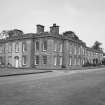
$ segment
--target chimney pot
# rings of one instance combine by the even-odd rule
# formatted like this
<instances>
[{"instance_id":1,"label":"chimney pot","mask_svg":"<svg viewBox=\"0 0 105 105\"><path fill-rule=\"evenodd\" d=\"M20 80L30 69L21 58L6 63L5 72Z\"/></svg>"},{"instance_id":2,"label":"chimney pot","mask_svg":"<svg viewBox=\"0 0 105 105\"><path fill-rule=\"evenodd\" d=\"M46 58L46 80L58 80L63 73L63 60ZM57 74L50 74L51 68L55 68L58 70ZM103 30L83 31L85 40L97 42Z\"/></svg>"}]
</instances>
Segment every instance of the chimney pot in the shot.
<instances>
[{"instance_id":1,"label":"chimney pot","mask_svg":"<svg viewBox=\"0 0 105 105\"><path fill-rule=\"evenodd\" d=\"M44 32L44 26L39 24L37 26L37 33L41 33Z\"/></svg>"},{"instance_id":2,"label":"chimney pot","mask_svg":"<svg viewBox=\"0 0 105 105\"><path fill-rule=\"evenodd\" d=\"M50 33L54 35L58 35L59 33L59 26L57 26L54 22L53 26L50 27Z\"/></svg>"}]
</instances>

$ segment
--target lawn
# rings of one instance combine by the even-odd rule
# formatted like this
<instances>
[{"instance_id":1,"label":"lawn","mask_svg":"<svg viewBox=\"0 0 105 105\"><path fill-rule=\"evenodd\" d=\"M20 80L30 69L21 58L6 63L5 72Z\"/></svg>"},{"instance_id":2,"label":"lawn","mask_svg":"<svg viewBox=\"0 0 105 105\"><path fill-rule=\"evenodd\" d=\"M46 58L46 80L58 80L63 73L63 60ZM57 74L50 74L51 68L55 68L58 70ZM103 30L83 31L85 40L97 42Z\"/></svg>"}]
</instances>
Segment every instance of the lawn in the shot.
<instances>
[{"instance_id":1,"label":"lawn","mask_svg":"<svg viewBox=\"0 0 105 105\"><path fill-rule=\"evenodd\" d=\"M46 78L34 79L34 76L33 79L34 80L29 80L33 75L28 76L27 79L28 80L23 81L24 76L15 77L18 79L18 78L23 80L15 83L15 78L13 83L10 83L0 84L0 105L105 105L105 71L103 70L101 71L97 71L86 73L78 73L70 75L63 75L49 78L51 77L48 77L47 79L47 76L51 74L45 74Z\"/></svg>"}]
</instances>

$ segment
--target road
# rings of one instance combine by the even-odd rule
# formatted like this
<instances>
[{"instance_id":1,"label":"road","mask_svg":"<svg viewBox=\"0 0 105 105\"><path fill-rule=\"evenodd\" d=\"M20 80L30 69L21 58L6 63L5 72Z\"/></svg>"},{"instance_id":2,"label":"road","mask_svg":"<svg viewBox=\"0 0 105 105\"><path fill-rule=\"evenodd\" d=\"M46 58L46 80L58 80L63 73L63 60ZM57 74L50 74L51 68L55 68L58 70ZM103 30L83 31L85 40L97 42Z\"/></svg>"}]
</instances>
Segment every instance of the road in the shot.
<instances>
[{"instance_id":1,"label":"road","mask_svg":"<svg viewBox=\"0 0 105 105\"><path fill-rule=\"evenodd\" d=\"M74 72L76 71L68 72L58 71L41 74L34 74L17 76L1 77L0 78L0 105L105 105L105 69L99 69L95 70L83 71L81 73L80 71Z\"/></svg>"}]
</instances>

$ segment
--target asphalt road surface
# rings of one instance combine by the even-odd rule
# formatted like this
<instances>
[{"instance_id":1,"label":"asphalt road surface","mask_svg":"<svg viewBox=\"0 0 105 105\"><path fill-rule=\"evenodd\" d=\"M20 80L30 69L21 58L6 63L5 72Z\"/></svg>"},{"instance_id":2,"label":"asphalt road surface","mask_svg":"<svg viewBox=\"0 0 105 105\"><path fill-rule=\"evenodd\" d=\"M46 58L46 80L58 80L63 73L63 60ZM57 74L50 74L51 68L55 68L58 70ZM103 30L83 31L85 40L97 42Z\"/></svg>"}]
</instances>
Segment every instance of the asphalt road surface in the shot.
<instances>
[{"instance_id":1,"label":"asphalt road surface","mask_svg":"<svg viewBox=\"0 0 105 105\"><path fill-rule=\"evenodd\" d=\"M58 71L41 74L34 74L17 76L1 77L0 78L0 105L105 105L105 69L96 69L98 70L81 71L83 72L77 71L79 72L68 72Z\"/></svg>"}]
</instances>

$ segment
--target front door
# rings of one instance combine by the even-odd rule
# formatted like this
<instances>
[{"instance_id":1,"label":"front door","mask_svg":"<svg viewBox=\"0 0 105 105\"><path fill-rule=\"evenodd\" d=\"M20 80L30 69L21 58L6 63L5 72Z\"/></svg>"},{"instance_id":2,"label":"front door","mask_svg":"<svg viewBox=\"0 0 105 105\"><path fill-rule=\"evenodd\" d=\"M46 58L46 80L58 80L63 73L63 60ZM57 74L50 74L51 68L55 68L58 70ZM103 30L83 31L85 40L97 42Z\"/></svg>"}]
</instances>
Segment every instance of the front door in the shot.
<instances>
[{"instance_id":1,"label":"front door","mask_svg":"<svg viewBox=\"0 0 105 105\"><path fill-rule=\"evenodd\" d=\"M18 68L19 66L19 57L17 55L15 58L15 67Z\"/></svg>"}]
</instances>

